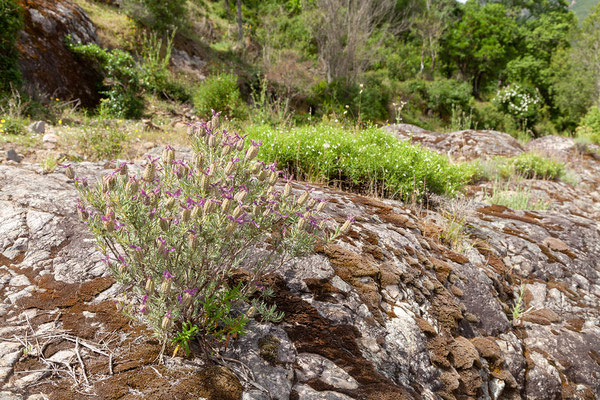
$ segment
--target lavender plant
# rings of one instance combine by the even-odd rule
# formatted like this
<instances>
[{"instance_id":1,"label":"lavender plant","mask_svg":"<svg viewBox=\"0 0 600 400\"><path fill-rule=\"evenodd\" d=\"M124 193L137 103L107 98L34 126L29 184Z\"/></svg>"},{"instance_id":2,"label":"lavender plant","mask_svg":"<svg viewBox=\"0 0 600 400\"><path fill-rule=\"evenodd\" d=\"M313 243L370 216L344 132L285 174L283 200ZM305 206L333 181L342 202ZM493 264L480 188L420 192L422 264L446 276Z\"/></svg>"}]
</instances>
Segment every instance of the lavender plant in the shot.
<instances>
[{"instance_id":1,"label":"lavender plant","mask_svg":"<svg viewBox=\"0 0 600 400\"><path fill-rule=\"evenodd\" d=\"M350 221L327 234L324 230L325 219L322 214L325 202L312 196L308 189L294 196L290 180L280 186L276 185L282 174L275 164L266 164L256 160L262 144L219 129L219 115L215 114L211 121L190 127L194 160L177 159L174 148L167 147L160 158L148 157L142 174L130 174L127 164L123 163L95 185L89 185L85 179L76 178L71 167L67 166L66 175L74 179L81 198L78 208L79 215L89 226L117 281L122 284L125 299L119 303L127 314L148 323L164 342L185 324L199 326L198 336L207 345L223 344L243 333L246 323L257 314L265 320L278 320L283 316L263 301L272 293L259 285L264 273L275 270L292 257L303 255L312 249L316 240L331 241L349 229ZM242 268L248 278L234 282L232 273Z\"/></svg>"}]
</instances>

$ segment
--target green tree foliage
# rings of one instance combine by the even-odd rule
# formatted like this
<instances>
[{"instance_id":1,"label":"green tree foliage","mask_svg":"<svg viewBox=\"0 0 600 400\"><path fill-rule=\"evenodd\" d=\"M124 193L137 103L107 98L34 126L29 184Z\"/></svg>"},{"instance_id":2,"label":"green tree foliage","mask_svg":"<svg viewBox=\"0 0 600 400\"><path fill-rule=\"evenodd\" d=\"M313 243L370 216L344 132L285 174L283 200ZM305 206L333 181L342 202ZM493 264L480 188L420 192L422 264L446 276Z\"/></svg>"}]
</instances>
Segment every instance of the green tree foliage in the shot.
<instances>
[{"instance_id":1,"label":"green tree foliage","mask_svg":"<svg viewBox=\"0 0 600 400\"><path fill-rule=\"evenodd\" d=\"M508 15L506 7L502 4L492 3L481 5L476 0L468 0L463 9L463 14L459 22L450 29L445 39L445 51L446 59L450 66L455 66L463 77L471 79L473 84L473 93L479 97L481 88L491 81L497 79L509 61L514 57L516 50L515 46L518 35L518 27L515 20Z\"/></svg>"},{"instance_id":2,"label":"green tree foliage","mask_svg":"<svg viewBox=\"0 0 600 400\"><path fill-rule=\"evenodd\" d=\"M187 15L186 1L178 0L123 0L123 6L131 17L160 32L166 32L184 26L186 22L186 13Z\"/></svg>"},{"instance_id":3,"label":"green tree foliage","mask_svg":"<svg viewBox=\"0 0 600 400\"><path fill-rule=\"evenodd\" d=\"M0 93L10 90L11 85L20 85L21 81L21 75L18 66L18 52L16 46L17 33L21 29L23 24L21 10L14 0L0 0Z\"/></svg>"}]
</instances>

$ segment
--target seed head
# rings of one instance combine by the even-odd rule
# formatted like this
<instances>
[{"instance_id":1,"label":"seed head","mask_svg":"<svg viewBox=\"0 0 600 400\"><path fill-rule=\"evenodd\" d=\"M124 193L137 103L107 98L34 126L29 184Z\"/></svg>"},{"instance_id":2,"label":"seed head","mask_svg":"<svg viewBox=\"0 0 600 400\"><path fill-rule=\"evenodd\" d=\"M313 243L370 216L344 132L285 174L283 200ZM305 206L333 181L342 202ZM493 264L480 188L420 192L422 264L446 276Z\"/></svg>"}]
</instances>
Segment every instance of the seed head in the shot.
<instances>
[{"instance_id":1,"label":"seed head","mask_svg":"<svg viewBox=\"0 0 600 400\"><path fill-rule=\"evenodd\" d=\"M128 181L126 185L126 190L129 194L133 194L137 192L139 188L139 183L135 178L131 177Z\"/></svg>"},{"instance_id":2,"label":"seed head","mask_svg":"<svg viewBox=\"0 0 600 400\"><path fill-rule=\"evenodd\" d=\"M248 192L245 190L240 190L239 192L234 195L234 200L241 203L246 199Z\"/></svg>"},{"instance_id":3,"label":"seed head","mask_svg":"<svg viewBox=\"0 0 600 400\"><path fill-rule=\"evenodd\" d=\"M300 230L304 228L306 225L306 220L303 216L302 218L300 218L297 224L297 228Z\"/></svg>"},{"instance_id":4,"label":"seed head","mask_svg":"<svg viewBox=\"0 0 600 400\"><path fill-rule=\"evenodd\" d=\"M193 159L194 166L198 169L202 169L202 168L204 164L205 158L203 153L195 153Z\"/></svg>"},{"instance_id":5,"label":"seed head","mask_svg":"<svg viewBox=\"0 0 600 400\"><path fill-rule=\"evenodd\" d=\"M232 235L235 231L237 227L237 224L234 222L230 222L226 228L226 236L228 236Z\"/></svg>"},{"instance_id":6,"label":"seed head","mask_svg":"<svg viewBox=\"0 0 600 400\"><path fill-rule=\"evenodd\" d=\"M171 164L174 161L175 157L175 151L172 149L168 149L167 152L167 156L165 160L167 164Z\"/></svg>"},{"instance_id":7,"label":"seed head","mask_svg":"<svg viewBox=\"0 0 600 400\"><path fill-rule=\"evenodd\" d=\"M258 177L257 177L260 181L264 181L267 177L268 175L266 170L262 169L258 175Z\"/></svg>"},{"instance_id":8,"label":"seed head","mask_svg":"<svg viewBox=\"0 0 600 400\"><path fill-rule=\"evenodd\" d=\"M182 221L185 223L189 222L191 215L191 210L187 208L183 210L182 215Z\"/></svg>"},{"instance_id":9,"label":"seed head","mask_svg":"<svg viewBox=\"0 0 600 400\"><path fill-rule=\"evenodd\" d=\"M207 215L213 212L216 206L216 205L213 201L209 199L204 203L203 212L204 210L204 215Z\"/></svg>"},{"instance_id":10,"label":"seed head","mask_svg":"<svg viewBox=\"0 0 600 400\"><path fill-rule=\"evenodd\" d=\"M308 208L315 208L313 207L317 204L317 200L312 197L311 197L308 202L307 205Z\"/></svg>"},{"instance_id":11,"label":"seed head","mask_svg":"<svg viewBox=\"0 0 600 400\"><path fill-rule=\"evenodd\" d=\"M283 195L284 198L288 197L291 194L292 188L291 184L289 182L287 183L286 184L284 188Z\"/></svg>"},{"instance_id":12,"label":"seed head","mask_svg":"<svg viewBox=\"0 0 600 400\"><path fill-rule=\"evenodd\" d=\"M345 234L349 231L353 221L352 219L347 219L340 229L340 234Z\"/></svg>"},{"instance_id":13,"label":"seed head","mask_svg":"<svg viewBox=\"0 0 600 400\"><path fill-rule=\"evenodd\" d=\"M236 142L235 144L236 150L241 151L243 150L244 146L245 139L242 137L240 137Z\"/></svg>"},{"instance_id":14,"label":"seed head","mask_svg":"<svg viewBox=\"0 0 600 400\"><path fill-rule=\"evenodd\" d=\"M201 189L204 193L208 193L210 178L206 175L203 174L201 178L200 185Z\"/></svg>"},{"instance_id":15,"label":"seed head","mask_svg":"<svg viewBox=\"0 0 600 400\"><path fill-rule=\"evenodd\" d=\"M269 185L273 185L277 182L278 176L280 174L276 173L278 172L272 171L269 177Z\"/></svg>"},{"instance_id":16,"label":"seed head","mask_svg":"<svg viewBox=\"0 0 600 400\"><path fill-rule=\"evenodd\" d=\"M151 277L149 277L146 282L145 289L146 293L148 294L152 294L154 290L154 282Z\"/></svg>"},{"instance_id":17,"label":"seed head","mask_svg":"<svg viewBox=\"0 0 600 400\"><path fill-rule=\"evenodd\" d=\"M230 175L233 171L235 167L235 165L234 163L230 161L226 166L224 170L225 175Z\"/></svg>"},{"instance_id":18,"label":"seed head","mask_svg":"<svg viewBox=\"0 0 600 400\"><path fill-rule=\"evenodd\" d=\"M121 274L125 273L126 269L127 266L123 263L122 262L119 266L118 270Z\"/></svg>"},{"instance_id":19,"label":"seed head","mask_svg":"<svg viewBox=\"0 0 600 400\"><path fill-rule=\"evenodd\" d=\"M322 212L326 205L326 202L324 201L320 201L316 208L317 212Z\"/></svg>"},{"instance_id":20,"label":"seed head","mask_svg":"<svg viewBox=\"0 0 600 400\"><path fill-rule=\"evenodd\" d=\"M234 210L232 214L232 217L235 219L237 219L241 214L243 210L244 209L240 206L237 206Z\"/></svg>"},{"instance_id":21,"label":"seed head","mask_svg":"<svg viewBox=\"0 0 600 400\"><path fill-rule=\"evenodd\" d=\"M168 277L166 279L165 277L161 285L160 292L166 296L168 296L170 292L172 284L172 278Z\"/></svg>"},{"instance_id":22,"label":"seed head","mask_svg":"<svg viewBox=\"0 0 600 400\"><path fill-rule=\"evenodd\" d=\"M190 234L189 237L189 247L193 250L195 250L197 248L198 244L198 240L197 235L193 234Z\"/></svg>"},{"instance_id":23,"label":"seed head","mask_svg":"<svg viewBox=\"0 0 600 400\"><path fill-rule=\"evenodd\" d=\"M65 174L67 177L67 178L71 180L75 178L75 174L71 166L67 166L65 170Z\"/></svg>"},{"instance_id":24,"label":"seed head","mask_svg":"<svg viewBox=\"0 0 600 400\"><path fill-rule=\"evenodd\" d=\"M305 191L297 200L296 204L299 206L302 206L308 199L310 195L308 191Z\"/></svg>"},{"instance_id":25,"label":"seed head","mask_svg":"<svg viewBox=\"0 0 600 400\"><path fill-rule=\"evenodd\" d=\"M216 147L217 142L216 137L216 135L211 135L208 140L208 144L209 148L213 148Z\"/></svg>"},{"instance_id":26,"label":"seed head","mask_svg":"<svg viewBox=\"0 0 600 400\"><path fill-rule=\"evenodd\" d=\"M202 210L203 209L199 206L195 206L191 213L191 218L194 220L196 220L200 217Z\"/></svg>"},{"instance_id":27,"label":"seed head","mask_svg":"<svg viewBox=\"0 0 600 400\"><path fill-rule=\"evenodd\" d=\"M123 163L120 168L120 172L119 170L120 175L125 176L129 175L128 174L128 168L126 163Z\"/></svg>"},{"instance_id":28,"label":"seed head","mask_svg":"<svg viewBox=\"0 0 600 400\"><path fill-rule=\"evenodd\" d=\"M183 297L182 301L183 305L184 308L188 308L192 303L193 299L193 297L190 293L186 292Z\"/></svg>"},{"instance_id":29,"label":"seed head","mask_svg":"<svg viewBox=\"0 0 600 400\"><path fill-rule=\"evenodd\" d=\"M161 328L163 331L167 331L169 328L171 324L171 319L170 314L166 314L162 319Z\"/></svg>"},{"instance_id":30,"label":"seed head","mask_svg":"<svg viewBox=\"0 0 600 400\"><path fill-rule=\"evenodd\" d=\"M251 172L254 175L258 175L263 170L262 165L260 162L255 162L253 166Z\"/></svg>"},{"instance_id":31,"label":"seed head","mask_svg":"<svg viewBox=\"0 0 600 400\"><path fill-rule=\"evenodd\" d=\"M171 197L169 197L167 201L165 203L165 207L169 210L171 210L175 204L175 198Z\"/></svg>"},{"instance_id":32,"label":"seed head","mask_svg":"<svg viewBox=\"0 0 600 400\"><path fill-rule=\"evenodd\" d=\"M227 198L226 198L222 201L221 208L221 212L223 213L227 213L231 205L231 200Z\"/></svg>"},{"instance_id":33,"label":"seed head","mask_svg":"<svg viewBox=\"0 0 600 400\"><path fill-rule=\"evenodd\" d=\"M231 152L232 148L230 145L225 145L222 150L222 155L225 156L229 154Z\"/></svg>"},{"instance_id":34,"label":"seed head","mask_svg":"<svg viewBox=\"0 0 600 400\"><path fill-rule=\"evenodd\" d=\"M154 180L155 176L155 168L154 163L150 162L146 165L143 176L143 180L147 182L151 182Z\"/></svg>"},{"instance_id":35,"label":"seed head","mask_svg":"<svg viewBox=\"0 0 600 400\"><path fill-rule=\"evenodd\" d=\"M259 147L254 145L252 145L247 151L245 157L246 160L249 161L253 160L258 154L259 150Z\"/></svg>"},{"instance_id":36,"label":"seed head","mask_svg":"<svg viewBox=\"0 0 600 400\"><path fill-rule=\"evenodd\" d=\"M168 232L170 226L169 221L165 218L160 218L159 221L160 228L165 232Z\"/></svg>"}]
</instances>

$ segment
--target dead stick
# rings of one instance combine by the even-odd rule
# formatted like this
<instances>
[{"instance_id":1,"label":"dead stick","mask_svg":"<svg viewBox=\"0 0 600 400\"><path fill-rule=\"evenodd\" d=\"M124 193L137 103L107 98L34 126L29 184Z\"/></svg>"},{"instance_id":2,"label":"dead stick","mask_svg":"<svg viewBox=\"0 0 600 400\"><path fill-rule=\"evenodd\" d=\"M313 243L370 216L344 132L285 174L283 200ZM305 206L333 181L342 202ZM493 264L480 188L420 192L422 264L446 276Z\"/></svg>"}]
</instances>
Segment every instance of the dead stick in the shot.
<instances>
[{"instance_id":1,"label":"dead stick","mask_svg":"<svg viewBox=\"0 0 600 400\"><path fill-rule=\"evenodd\" d=\"M79 350L79 338L76 339L76 344L75 351L81 367L82 369L82 373L86 382L86 383L89 387L89 382L86 371L85 366L81 357Z\"/></svg>"}]
</instances>

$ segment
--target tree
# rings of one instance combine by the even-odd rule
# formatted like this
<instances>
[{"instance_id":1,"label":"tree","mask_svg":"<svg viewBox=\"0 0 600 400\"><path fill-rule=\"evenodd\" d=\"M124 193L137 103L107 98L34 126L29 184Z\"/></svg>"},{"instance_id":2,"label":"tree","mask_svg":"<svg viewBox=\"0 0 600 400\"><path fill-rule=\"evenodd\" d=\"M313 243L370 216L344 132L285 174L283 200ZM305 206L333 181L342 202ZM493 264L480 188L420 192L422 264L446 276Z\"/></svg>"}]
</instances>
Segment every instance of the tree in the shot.
<instances>
[{"instance_id":1,"label":"tree","mask_svg":"<svg viewBox=\"0 0 600 400\"><path fill-rule=\"evenodd\" d=\"M319 58L325 68L328 83L338 80L344 80L350 83L355 82L360 73L364 72L373 61L375 45L369 42L378 28L385 29L392 17L396 2L392 0L317 0L314 8L311 27L318 46Z\"/></svg>"},{"instance_id":2,"label":"tree","mask_svg":"<svg viewBox=\"0 0 600 400\"><path fill-rule=\"evenodd\" d=\"M516 22L507 13L507 9L503 4L493 3L481 5L475 0L470 0L464 5L462 18L449 29L445 39L445 56L449 63L455 65L464 78L472 79L474 96L480 97L481 88L490 80L498 78L508 62L515 56L515 44L518 38L518 28Z\"/></svg>"},{"instance_id":3,"label":"tree","mask_svg":"<svg viewBox=\"0 0 600 400\"><path fill-rule=\"evenodd\" d=\"M420 69L419 73L422 74L425 68L425 58L427 54L431 61L431 67L432 73L435 72L436 64L440 47L440 40L451 22L450 16L451 8L451 2L444 0L424 0L423 6L423 10L413 18L413 33L421 40L420 65Z\"/></svg>"},{"instance_id":4,"label":"tree","mask_svg":"<svg viewBox=\"0 0 600 400\"><path fill-rule=\"evenodd\" d=\"M13 0L0 1L0 93L10 90L12 85L20 85L21 81L21 74L18 68L18 51L16 46L17 34L23 25L21 9L17 3Z\"/></svg>"}]
</instances>

